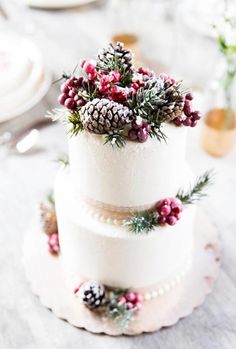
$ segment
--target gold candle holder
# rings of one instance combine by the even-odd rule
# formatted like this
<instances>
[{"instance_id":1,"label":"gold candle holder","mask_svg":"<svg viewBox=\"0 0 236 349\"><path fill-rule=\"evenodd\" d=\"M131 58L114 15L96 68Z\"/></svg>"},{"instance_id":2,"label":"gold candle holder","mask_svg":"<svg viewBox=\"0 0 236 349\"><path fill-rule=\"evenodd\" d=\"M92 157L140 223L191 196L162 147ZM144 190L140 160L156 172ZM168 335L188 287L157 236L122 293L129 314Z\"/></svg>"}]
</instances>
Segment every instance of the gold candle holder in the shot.
<instances>
[{"instance_id":1,"label":"gold candle holder","mask_svg":"<svg viewBox=\"0 0 236 349\"><path fill-rule=\"evenodd\" d=\"M142 66L142 62L140 46L139 38L137 35L129 33L117 33L112 36L112 43L115 44L118 42L120 42L124 43L125 47L129 49L134 53L135 59L135 65L138 67Z\"/></svg>"},{"instance_id":2,"label":"gold candle holder","mask_svg":"<svg viewBox=\"0 0 236 349\"><path fill-rule=\"evenodd\" d=\"M204 121L201 140L202 145L205 150L211 155L220 157L225 155L230 152L234 145L235 140L236 130L235 114L232 110L229 118L227 109L220 108L216 108L210 110L207 114Z\"/></svg>"}]
</instances>

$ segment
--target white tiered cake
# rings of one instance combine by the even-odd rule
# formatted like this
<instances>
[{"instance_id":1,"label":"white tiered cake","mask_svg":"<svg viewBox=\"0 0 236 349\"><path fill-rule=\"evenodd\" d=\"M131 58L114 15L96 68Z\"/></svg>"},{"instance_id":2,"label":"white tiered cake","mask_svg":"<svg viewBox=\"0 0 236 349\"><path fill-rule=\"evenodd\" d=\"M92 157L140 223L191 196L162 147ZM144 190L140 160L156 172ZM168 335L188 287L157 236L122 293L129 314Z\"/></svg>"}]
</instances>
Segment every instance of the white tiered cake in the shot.
<instances>
[{"instance_id":1,"label":"white tiered cake","mask_svg":"<svg viewBox=\"0 0 236 349\"><path fill-rule=\"evenodd\" d=\"M159 296L173 288L183 280L191 265L193 250L193 234L195 214L195 207L190 205L195 202L204 187L208 183L209 175L205 174L193 184L193 176L185 159L186 139L186 126L195 126L199 118L199 112L191 109L192 94L184 92L181 88L181 82L177 82L165 74L157 75L149 70L141 68L137 70L133 67L131 53L119 43L115 46L110 45L98 54L96 65L87 61L82 61L83 76L72 76L62 85L59 100L68 110L67 120L71 126L69 141L69 166L60 170L55 183L55 201L62 262L66 277L72 289L77 286L75 292L90 310L106 309L115 317L128 319L139 310L142 302Z\"/></svg>"},{"instance_id":2,"label":"white tiered cake","mask_svg":"<svg viewBox=\"0 0 236 349\"><path fill-rule=\"evenodd\" d=\"M179 129L171 125L166 125L166 134L168 138L168 144L152 139L143 144L139 144L129 141L123 149L114 150L110 147L105 146L102 136L97 136L86 133L69 139L69 147L70 165L69 170L62 170L59 174L56 181L55 194L62 258L68 273L72 273L85 280L92 279L98 280L107 285L126 288L153 287L165 281L172 281L181 273L185 271L191 260L193 236L194 214L195 207L191 207L184 211L180 222L174 226L157 227L152 233L141 235L131 234L123 222L132 212L152 208L158 198L175 196L179 188L190 182L191 175L185 159L186 128Z\"/></svg>"}]
</instances>

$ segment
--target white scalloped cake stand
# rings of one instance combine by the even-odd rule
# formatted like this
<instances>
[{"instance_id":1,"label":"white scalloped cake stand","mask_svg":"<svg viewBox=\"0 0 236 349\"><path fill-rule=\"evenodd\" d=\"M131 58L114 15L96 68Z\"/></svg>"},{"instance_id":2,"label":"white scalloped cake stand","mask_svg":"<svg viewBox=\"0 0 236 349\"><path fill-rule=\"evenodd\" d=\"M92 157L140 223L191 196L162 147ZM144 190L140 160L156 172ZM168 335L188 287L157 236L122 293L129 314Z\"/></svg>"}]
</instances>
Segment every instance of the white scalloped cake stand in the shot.
<instances>
[{"instance_id":1,"label":"white scalloped cake stand","mask_svg":"<svg viewBox=\"0 0 236 349\"><path fill-rule=\"evenodd\" d=\"M26 234L23 249L23 259L27 276L33 292L38 295L42 304L53 311L56 316L66 320L73 325L95 333L105 333L111 335L119 335L123 334L134 335L140 334L144 332L151 332L175 324L178 320L191 314L194 308L202 304L207 294L211 292L218 275L221 257L220 254L220 245L217 232L204 213L199 211L197 217L195 231L195 239L194 258L192 268L188 273L186 279L164 295L143 303L142 311L131 321L126 329L121 328L110 320L98 316L81 304L79 300L74 296L73 291L66 286L63 277L63 272L60 263L60 257L55 257L50 255L47 249L47 238L42 232L39 225Z\"/></svg>"}]
</instances>

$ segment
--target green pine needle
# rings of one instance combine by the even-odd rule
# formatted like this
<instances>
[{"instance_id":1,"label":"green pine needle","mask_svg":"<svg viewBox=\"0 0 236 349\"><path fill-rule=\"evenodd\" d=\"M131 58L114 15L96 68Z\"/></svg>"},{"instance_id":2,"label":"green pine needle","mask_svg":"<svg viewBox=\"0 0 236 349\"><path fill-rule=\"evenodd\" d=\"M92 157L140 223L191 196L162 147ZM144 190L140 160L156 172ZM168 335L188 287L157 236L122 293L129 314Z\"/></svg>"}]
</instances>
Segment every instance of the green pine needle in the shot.
<instances>
[{"instance_id":1,"label":"green pine needle","mask_svg":"<svg viewBox=\"0 0 236 349\"><path fill-rule=\"evenodd\" d=\"M124 136L119 132L115 133L113 133L105 135L105 140L104 144L108 144L112 146L114 148L123 148L125 146L126 142Z\"/></svg>"},{"instance_id":2,"label":"green pine needle","mask_svg":"<svg viewBox=\"0 0 236 349\"><path fill-rule=\"evenodd\" d=\"M182 189L178 191L177 195L176 197L185 205L193 204L194 203L198 201L202 198L206 196L206 194L204 191L207 186L211 183L212 175L212 170L208 171L206 171L203 175L199 176L196 181L195 184L186 191Z\"/></svg>"},{"instance_id":3,"label":"green pine needle","mask_svg":"<svg viewBox=\"0 0 236 349\"><path fill-rule=\"evenodd\" d=\"M82 131L83 131L83 125L80 119L80 117L78 113L72 113L67 116L67 121L71 124L71 128L69 129L69 133L71 136L75 136Z\"/></svg>"},{"instance_id":4,"label":"green pine needle","mask_svg":"<svg viewBox=\"0 0 236 349\"><path fill-rule=\"evenodd\" d=\"M158 217L156 213L147 211L144 211L144 212L133 215L125 224L132 233L138 234L145 233L147 234L157 226L159 225L158 222Z\"/></svg>"}]
</instances>

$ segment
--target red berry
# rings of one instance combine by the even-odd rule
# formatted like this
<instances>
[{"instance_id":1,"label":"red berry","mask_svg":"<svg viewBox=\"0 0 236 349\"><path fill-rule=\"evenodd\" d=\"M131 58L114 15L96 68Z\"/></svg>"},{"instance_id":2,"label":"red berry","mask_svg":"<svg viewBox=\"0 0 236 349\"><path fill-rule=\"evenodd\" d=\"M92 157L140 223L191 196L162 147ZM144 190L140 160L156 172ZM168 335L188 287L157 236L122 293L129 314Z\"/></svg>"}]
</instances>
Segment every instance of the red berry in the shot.
<instances>
[{"instance_id":1,"label":"red berry","mask_svg":"<svg viewBox=\"0 0 236 349\"><path fill-rule=\"evenodd\" d=\"M73 98L67 98L65 101L64 106L65 104L65 107L71 110L72 110L76 107L76 103Z\"/></svg>"},{"instance_id":2,"label":"red berry","mask_svg":"<svg viewBox=\"0 0 236 349\"><path fill-rule=\"evenodd\" d=\"M68 83L63 83L65 84L62 84L60 88L61 92L65 93L69 93L70 90L68 85L66 84Z\"/></svg>"},{"instance_id":3,"label":"red berry","mask_svg":"<svg viewBox=\"0 0 236 349\"><path fill-rule=\"evenodd\" d=\"M184 125L187 126L191 126L192 122L190 117L187 117L183 122Z\"/></svg>"},{"instance_id":4,"label":"red berry","mask_svg":"<svg viewBox=\"0 0 236 349\"><path fill-rule=\"evenodd\" d=\"M57 233L53 233L55 234L50 235L48 239L48 243L49 251L53 254L58 254L60 250L58 234Z\"/></svg>"},{"instance_id":5,"label":"red berry","mask_svg":"<svg viewBox=\"0 0 236 349\"><path fill-rule=\"evenodd\" d=\"M143 125L143 129L144 127L146 131L149 132L151 131L151 127L148 123L144 122Z\"/></svg>"},{"instance_id":6,"label":"red berry","mask_svg":"<svg viewBox=\"0 0 236 349\"><path fill-rule=\"evenodd\" d=\"M67 94L63 93L59 96L58 101L61 105L64 105L65 101L67 98L68 97Z\"/></svg>"},{"instance_id":7,"label":"red berry","mask_svg":"<svg viewBox=\"0 0 236 349\"><path fill-rule=\"evenodd\" d=\"M78 98L77 105L79 107L81 107L86 104L86 100L85 102L81 97L79 100Z\"/></svg>"},{"instance_id":8,"label":"red berry","mask_svg":"<svg viewBox=\"0 0 236 349\"><path fill-rule=\"evenodd\" d=\"M188 118L191 114L192 112L191 106L189 105L185 105L184 108L184 113Z\"/></svg>"},{"instance_id":9,"label":"red berry","mask_svg":"<svg viewBox=\"0 0 236 349\"><path fill-rule=\"evenodd\" d=\"M148 138L148 134L145 129L141 129L137 131L138 140L141 144L142 143L146 142Z\"/></svg>"},{"instance_id":10,"label":"red berry","mask_svg":"<svg viewBox=\"0 0 236 349\"><path fill-rule=\"evenodd\" d=\"M74 77L69 78L66 82L66 83L68 87L72 87L74 84Z\"/></svg>"},{"instance_id":11,"label":"red berry","mask_svg":"<svg viewBox=\"0 0 236 349\"><path fill-rule=\"evenodd\" d=\"M171 211L171 207L168 205L163 205L162 207L161 205L159 212L161 216L165 216L169 215Z\"/></svg>"},{"instance_id":12,"label":"red berry","mask_svg":"<svg viewBox=\"0 0 236 349\"><path fill-rule=\"evenodd\" d=\"M194 127L197 125L197 120L192 120L191 123L192 124L189 126Z\"/></svg>"},{"instance_id":13,"label":"red berry","mask_svg":"<svg viewBox=\"0 0 236 349\"><path fill-rule=\"evenodd\" d=\"M174 216L167 216L166 220L167 224L171 225L175 225L177 221L177 218Z\"/></svg>"},{"instance_id":14,"label":"red berry","mask_svg":"<svg viewBox=\"0 0 236 349\"><path fill-rule=\"evenodd\" d=\"M126 309L129 310L133 309L134 307L133 303L129 302L127 302L126 305Z\"/></svg>"},{"instance_id":15,"label":"red berry","mask_svg":"<svg viewBox=\"0 0 236 349\"><path fill-rule=\"evenodd\" d=\"M193 101L193 97L192 93L187 93L185 97L186 99L191 101L192 99Z\"/></svg>"},{"instance_id":16,"label":"red berry","mask_svg":"<svg viewBox=\"0 0 236 349\"><path fill-rule=\"evenodd\" d=\"M133 121L132 124L132 129L137 130L141 129L143 126L143 122L137 123L139 122Z\"/></svg>"},{"instance_id":17,"label":"red berry","mask_svg":"<svg viewBox=\"0 0 236 349\"><path fill-rule=\"evenodd\" d=\"M74 88L70 90L68 94L70 96L68 97L74 98L77 94L77 92Z\"/></svg>"},{"instance_id":18,"label":"red berry","mask_svg":"<svg viewBox=\"0 0 236 349\"><path fill-rule=\"evenodd\" d=\"M162 200L161 203L163 205L170 205L172 201L171 200L170 198L166 198Z\"/></svg>"},{"instance_id":19,"label":"red berry","mask_svg":"<svg viewBox=\"0 0 236 349\"><path fill-rule=\"evenodd\" d=\"M192 116L193 120L199 120L201 117L201 115L199 111L195 111L191 113L191 118Z\"/></svg>"},{"instance_id":20,"label":"red berry","mask_svg":"<svg viewBox=\"0 0 236 349\"><path fill-rule=\"evenodd\" d=\"M137 140L138 136L137 135L137 130L131 129L128 133L128 138L133 141Z\"/></svg>"},{"instance_id":21,"label":"red berry","mask_svg":"<svg viewBox=\"0 0 236 349\"><path fill-rule=\"evenodd\" d=\"M127 292L127 295L126 293L125 297L128 302L132 302L132 303L136 300L136 296L134 292Z\"/></svg>"},{"instance_id":22,"label":"red berry","mask_svg":"<svg viewBox=\"0 0 236 349\"><path fill-rule=\"evenodd\" d=\"M182 124L182 119L179 117L176 118L172 121L174 122L176 126L181 126Z\"/></svg>"},{"instance_id":23,"label":"red berry","mask_svg":"<svg viewBox=\"0 0 236 349\"><path fill-rule=\"evenodd\" d=\"M160 216L158 219L160 225L164 225L166 222L166 218L168 218L164 216Z\"/></svg>"}]
</instances>

